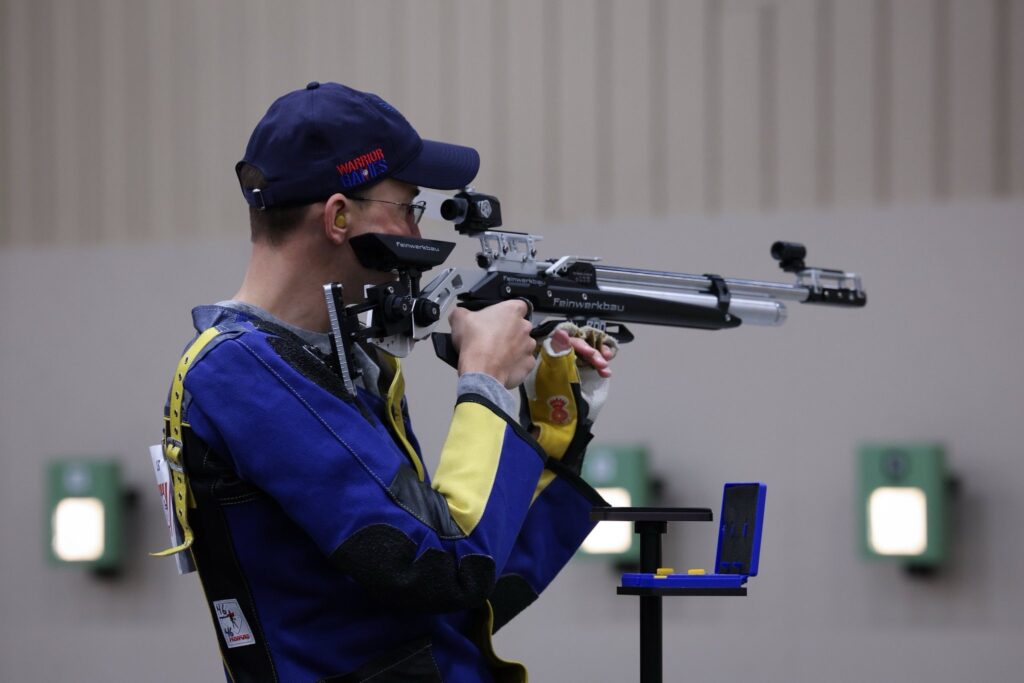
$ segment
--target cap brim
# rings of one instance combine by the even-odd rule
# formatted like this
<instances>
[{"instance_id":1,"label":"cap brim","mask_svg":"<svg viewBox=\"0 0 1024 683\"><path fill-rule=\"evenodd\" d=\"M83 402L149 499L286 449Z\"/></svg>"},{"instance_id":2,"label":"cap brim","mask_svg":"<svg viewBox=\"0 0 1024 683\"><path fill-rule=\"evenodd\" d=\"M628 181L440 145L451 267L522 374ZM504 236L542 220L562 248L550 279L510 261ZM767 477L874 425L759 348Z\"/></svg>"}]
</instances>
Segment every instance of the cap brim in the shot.
<instances>
[{"instance_id":1,"label":"cap brim","mask_svg":"<svg viewBox=\"0 0 1024 683\"><path fill-rule=\"evenodd\" d=\"M478 152L473 148L424 139L422 150L417 157L398 172L390 175L391 178L422 187L441 190L461 189L471 182L479 170L480 160Z\"/></svg>"}]
</instances>

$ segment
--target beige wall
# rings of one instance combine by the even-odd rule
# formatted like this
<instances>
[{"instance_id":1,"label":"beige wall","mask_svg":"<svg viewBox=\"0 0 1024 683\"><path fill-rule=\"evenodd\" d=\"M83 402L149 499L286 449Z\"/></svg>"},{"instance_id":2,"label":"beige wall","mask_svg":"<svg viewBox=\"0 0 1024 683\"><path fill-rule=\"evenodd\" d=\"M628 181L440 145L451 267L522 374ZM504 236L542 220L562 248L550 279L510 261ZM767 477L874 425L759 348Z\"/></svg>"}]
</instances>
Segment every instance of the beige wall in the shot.
<instances>
[{"instance_id":1,"label":"beige wall","mask_svg":"<svg viewBox=\"0 0 1024 683\"><path fill-rule=\"evenodd\" d=\"M813 207L883 205L1024 195L1024 3L1020 0L580 0L402 1L358 2L237 0L4 0L0 5L2 127L0 131L0 245L118 243L238 235L238 195L232 171L251 129L273 98L310 80L336 80L381 93L406 113L424 135L475 144L484 156L478 186L501 194L510 220L526 223Z\"/></svg>"},{"instance_id":2,"label":"beige wall","mask_svg":"<svg viewBox=\"0 0 1024 683\"><path fill-rule=\"evenodd\" d=\"M1021 0L857 0L366 2L0 0L0 454L0 681L219 681L214 635L197 582L142 554L165 543L144 448L158 438L158 418L172 364L188 335L188 307L233 293L247 258L245 211L231 170L252 127L274 97L315 78L376 90L405 112L423 134L477 145L485 160L478 186L503 198L508 228L542 233L542 254L595 253L615 264L783 280L766 253L774 238L804 240L814 262L863 272L871 303L858 313L793 306L786 326L708 333L645 328L621 357L599 440L649 443L671 504L716 506L722 481L757 478L770 484L762 571L744 600L679 600L665 605L667 681L1015 681L1023 664L1024 600L1014 588L1024 557L1016 528L1024 513L1020 423L1024 387L1021 256L1024 244L1024 6ZM959 510L955 558L948 574L930 583L909 582L893 567L862 562L854 538L853 454L858 442L877 439L943 440L965 487ZM536 682L636 680L636 605L614 594L615 575L601 564L573 563L540 601L498 637L499 651L528 662ZM121 581L106 584L44 563L42 473L47 458L75 453L116 454L144 499L128 535L136 550ZM413 417L427 452L438 451L450 411L451 372L420 348L409 365ZM712 529L673 531L665 556L687 566L707 563L715 543ZM463 242L453 259L468 264L472 245ZM447 226L432 225L431 236L453 238Z\"/></svg>"}]
</instances>

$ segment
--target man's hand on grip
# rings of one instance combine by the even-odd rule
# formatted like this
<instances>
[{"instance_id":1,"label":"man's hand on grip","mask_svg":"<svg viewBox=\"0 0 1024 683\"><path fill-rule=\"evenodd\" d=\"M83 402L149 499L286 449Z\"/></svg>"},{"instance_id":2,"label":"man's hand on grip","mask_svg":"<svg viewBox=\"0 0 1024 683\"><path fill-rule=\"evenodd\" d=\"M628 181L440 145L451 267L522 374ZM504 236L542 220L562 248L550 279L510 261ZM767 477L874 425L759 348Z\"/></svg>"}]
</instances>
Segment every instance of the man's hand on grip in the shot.
<instances>
[{"instance_id":1,"label":"man's hand on grip","mask_svg":"<svg viewBox=\"0 0 1024 683\"><path fill-rule=\"evenodd\" d=\"M534 367L536 342L530 337L531 323L523 317L527 312L527 306L523 301L514 300L504 302L473 312L457 307L449 317L453 344L459 352L458 370L460 375L472 372L480 372L492 376L509 389L519 386Z\"/></svg>"}]
</instances>

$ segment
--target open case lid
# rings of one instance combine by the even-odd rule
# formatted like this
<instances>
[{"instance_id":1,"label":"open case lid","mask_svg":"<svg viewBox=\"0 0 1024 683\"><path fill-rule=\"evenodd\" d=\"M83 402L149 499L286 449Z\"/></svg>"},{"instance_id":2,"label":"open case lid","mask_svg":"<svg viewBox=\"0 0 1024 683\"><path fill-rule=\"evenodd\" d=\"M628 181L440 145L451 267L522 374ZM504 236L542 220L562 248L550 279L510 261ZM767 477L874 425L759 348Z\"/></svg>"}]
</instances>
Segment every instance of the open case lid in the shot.
<instances>
[{"instance_id":1,"label":"open case lid","mask_svg":"<svg viewBox=\"0 0 1024 683\"><path fill-rule=\"evenodd\" d=\"M739 574L751 576L757 575L766 491L766 485L758 483L728 483L724 485L722 510L720 516L719 537L716 555L716 574Z\"/></svg>"}]
</instances>

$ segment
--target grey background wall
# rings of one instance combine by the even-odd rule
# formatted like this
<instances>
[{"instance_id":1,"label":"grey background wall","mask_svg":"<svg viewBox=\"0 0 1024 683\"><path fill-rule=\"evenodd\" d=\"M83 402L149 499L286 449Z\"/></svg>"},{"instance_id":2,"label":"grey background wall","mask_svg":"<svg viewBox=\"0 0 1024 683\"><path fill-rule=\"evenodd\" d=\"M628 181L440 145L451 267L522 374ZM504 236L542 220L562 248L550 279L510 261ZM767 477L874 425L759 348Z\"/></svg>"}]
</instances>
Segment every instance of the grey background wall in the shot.
<instances>
[{"instance_id":1,"label":"grey background wall","mask_svg":"<svg viewBox=\"0 0 1024 683\"><path fill-rule=\"evenodd\" d=\"M0 1L0 317L0 681L219 680L215 643L197 581L141 554L164 543L159 512L145 497L129 532L137 551L120 583L103 583L44 564L42 473L47 458L72 453L115 454L144 494L152 484L144 449L158 437L158 415L171 365L187 335L187 308L233 293L246 259L245 213L230 170L252 126L274 97L311 79L338 80L379 92L404 111L423 134L475 144L485 157L479 185L503 197L508 227L542 232L544 254L595 253L624 265L774 279L767 244L780 237L807 241L814 261L862 271L872 300L863 312L795 309L785 327L712 334L649 329L618 359L614 393L600 424L601 441L648 443L672 504L715 506L723 480L758 478L771 486L762 573L743 600L680 600L666 605L666 666L672 680L926 681L1017 680L1023 665L1024 601L1013 589L1024 560L1016 524L1023 514L1019 424L1024 402L1018 262L1024 251L1024 4L1016 0L781 0L777 2L318 2ZM854 449L862 440L942 440L964 482L950 572L930 583L909 582L893 566L862 563L854 541ZM529 662L535 681L636 679L636 605L614 595L615 576L603 564L572 563L540 602L498 636L499 652ZM415 422L429 452L443 439L454 378L423 349L409 365ZM706 563L714 544L713 529L674 532L665 555L685 565ZM473 245L464 243L455 257L468 262Z\"/></svg>"}]
</instances>

